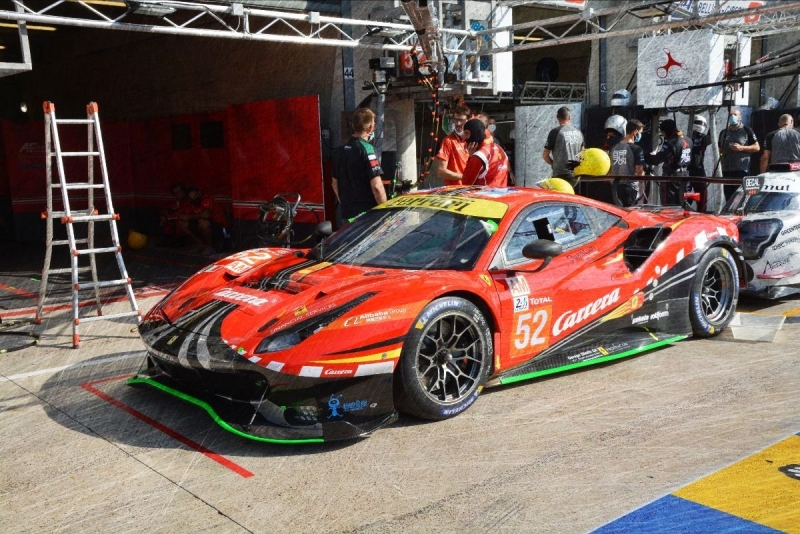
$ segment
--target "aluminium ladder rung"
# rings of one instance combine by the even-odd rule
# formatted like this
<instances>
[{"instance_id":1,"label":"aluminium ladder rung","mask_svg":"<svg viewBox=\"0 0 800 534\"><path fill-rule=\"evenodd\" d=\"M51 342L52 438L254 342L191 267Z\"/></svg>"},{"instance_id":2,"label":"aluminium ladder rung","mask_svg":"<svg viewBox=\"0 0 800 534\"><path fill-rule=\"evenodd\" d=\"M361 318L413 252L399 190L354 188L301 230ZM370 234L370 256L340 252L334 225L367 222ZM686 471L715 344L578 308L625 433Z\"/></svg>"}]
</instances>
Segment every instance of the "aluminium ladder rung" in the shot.
<instances>
[{"instance_id":1,"label":"aluminium ladder rung","mask_svg":"<svg viewBox=\"0 0 800 534\"><path fill-rule=\"evenodd\" d=\"M95 151L87 151L83 152L83 151L79 152L75 151L77 152L61 152L61 156L63 157L86 156L99 156L101 152Z\"/></svg>"},{"instance_id":2,"label":"aluminium ladder rung","mask_svg":"<svg viewBox=\"0 0 800 534\"><path fill-rule=\"evenodd\" d=\"M69 183L64 186L67 190L82 189L104 189L105 185L101 183L91 184L87 182L76 182L72 183ZM52 186L54 188L60 188L63 186L59 183L53 183Z\"/></svg>"},{"instance_id":3,"label":"aluminium ladder rung","mask_svg":"<svg viewBox=\"0 0 800 534\"><path fill-rule=\"evenodd\" d=\"M93 254L113 252L121 252L121 246L111 246L113 247L108 247L85 249L76 249L72 251L74 255L78 256L80 255Z\"/></svg>"},{"instance_id":4,"label":"aluminium ladder rung","mask_svg":"<svg viewBox=\"0 0 800 534\"><path fill-rule=\"evenodd\" d=\"M119 279L117 280L113 280L93 282L80 282L75 285L75 289L80 290L99 288L105 288L110 287L123 286L131 283L131 279Z\"/></svg>"},{"instance_id":5,"label":"aluminium ladder rung","mask_svg":"<svg viewBox=\"0 0 800 534\"><path fill-rule=\"evenodd\" d=\"M119 220L119 214L101 214L99 215L83 215L75 216L73 215L69 217L65 215L61 217L63 223L87 222L94 221L100 221Z\"/></svg>"},{"instance_id":6,"label":"aluminium ladder rung","mask_svg":"<svg viewBox=\"0 0 800 534\"><path fill-rule=\"evenodd\" d=\"M55 269L48 269L47 272L49 274L53 274L72 273L72 268L57 268ZM87 266L83 267L78 267L75 272L83 272L91 270L91 266Z\"/></svg>"},{"instance_id":7,"label":"aluminium ladder rung","mask_svg":"<svg viewBox=\"0 0 800 534\"><path fill-rule=\"evenodd\" d=\"M94 123L93 119L58 119L52 121L56 124L92 124Z\"/></svg>"},{"instance_id":8,"label":"aluminium ladder rung","mask_svg":"<svg viewBox=\"0 0 800 534\"><path fill-rule=\"evenodd\" d=\"M72 210L71 215L73 218L77 216L86 216L95 214L96 210L86 211L88 210ZM54 219L63 219L66 215L66 211L52 211L49 216ZM42 213L42 218L47 218L47 212Z\"/></svg>"},{"instance_id":9,"label":"aluminium ladder rung","mask_svg":"<svg viewBox=\"0 0 800 534\"><path fill-rule=\"evenodd\" d=\"M137 309L136 311L132 311L113 314L106 315L83 317L81 317L77 320L81 323L85 322L89 322L101 320L107 320L126 317L135 316L139 316L140 313Z\"/></svg>"},{"instance_id":10,"label":"aluminium ladder rung","mask_svg":"<svg viewBox=\"0 0 800 534\"><path fill-rule=\"evenodd\" d=\"M51 242L54 245L70 245L70 244L69 240L55 240ZM75 243L78 244L84 244L88 243L88 239L86 238L82 238L78 239L75 239Z\"/></svg>"}]
</instances>

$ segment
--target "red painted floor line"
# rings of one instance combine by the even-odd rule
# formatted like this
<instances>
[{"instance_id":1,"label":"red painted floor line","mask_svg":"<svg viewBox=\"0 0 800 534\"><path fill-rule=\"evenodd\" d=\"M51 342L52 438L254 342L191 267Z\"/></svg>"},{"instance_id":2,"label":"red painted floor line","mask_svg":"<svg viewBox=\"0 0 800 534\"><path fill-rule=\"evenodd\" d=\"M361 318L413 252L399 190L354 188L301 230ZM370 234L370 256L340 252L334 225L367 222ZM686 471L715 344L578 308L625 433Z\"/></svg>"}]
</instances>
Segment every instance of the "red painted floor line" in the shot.
<instances>
[{"instance_id":1,"label":"red painted floor line","mask_svg":"<svg viewBox=\"0 0 800 534\"><path fill-rule=\"evenodd\" d=\"M33 293L9 286L0 282L0 289L10 292L32 299L38 299L38 295Z\"/></svg>"},{"instance_id":2,"label":"red painted floor line","mask_svg":"<svg viewBox=\"0 0 800 534\"><path fill-rule=\"evenodd\" d=\"M21 308L13 310L3 310L3 317L14 317L26 315L34 316L36 309L35 305L34 307ZM136 298L138 299L162 296L169 293L170 289L158 289L151 292L145 290L135 294ZM72 303L44 306L42 310L43 314L52 312L72 309ZM129 300L127 296L123 295L109 300L103 300L101 295L102 302L104 306L110 304ZM79 303L79 308L95 306L96 302L93 300L87 300Z\"/></svg>"},{"instance_id":3,"label":"red painted floor line","mask_svg":"<svg viewBox=\"0 0 800 534\"><path fill-rule=\"evenodd\" d=\"M207 457L240 475L245 478L252 477L254 474L243 467L212 451L129 406L94 387L95 384L129 378L130 375L125 375L92 381L81 384L82 388L157 429L190 448L195 450L203 454Z\"/></svg>"}]
</instances>

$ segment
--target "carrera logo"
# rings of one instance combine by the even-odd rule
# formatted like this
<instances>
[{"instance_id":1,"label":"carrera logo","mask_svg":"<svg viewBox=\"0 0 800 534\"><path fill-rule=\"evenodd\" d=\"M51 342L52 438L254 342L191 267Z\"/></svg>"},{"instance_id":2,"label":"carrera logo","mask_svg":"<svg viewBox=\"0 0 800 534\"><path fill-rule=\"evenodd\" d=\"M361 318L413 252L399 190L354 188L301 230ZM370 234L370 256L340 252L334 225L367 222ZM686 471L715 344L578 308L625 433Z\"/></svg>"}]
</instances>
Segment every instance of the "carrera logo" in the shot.
<instances>
[{"instance_id":1,"label":"carrera logo","mask_svg":"<svg viewBox=\"0 0 800 534\"><path fill-rule=\"evenodd\" d=\"M353 374L353 370L345 369L326 369L323 374L324 375L328 376L345 375L349 375Z\"/></svg>"},{"instance_id":2,"label":"carrera logo","mask_svg":"<svg viewBox=\"0 0 800 534\"><path fill-rule=\"evenodd\" d=\"M568 310L561 315L556 321L553 327L553 335L557 336L576 325L580 324L619 301L620 295L619 288L616 288L610 293L585 306L577 311Z\"/></svg>"},{"instance_id":3,"label":"carrera logo","mask_svg":"<svg viewBox=\"0 0 800 534\"><path fill-rule=\"evenodd\" d=\"M267 299L253 296L248 294L235 291L231 289L225 288L214 294L215 297L219 297L225 300L249 304L255 306L260 306L269 302Z\"/></svg>"}]
</instances>

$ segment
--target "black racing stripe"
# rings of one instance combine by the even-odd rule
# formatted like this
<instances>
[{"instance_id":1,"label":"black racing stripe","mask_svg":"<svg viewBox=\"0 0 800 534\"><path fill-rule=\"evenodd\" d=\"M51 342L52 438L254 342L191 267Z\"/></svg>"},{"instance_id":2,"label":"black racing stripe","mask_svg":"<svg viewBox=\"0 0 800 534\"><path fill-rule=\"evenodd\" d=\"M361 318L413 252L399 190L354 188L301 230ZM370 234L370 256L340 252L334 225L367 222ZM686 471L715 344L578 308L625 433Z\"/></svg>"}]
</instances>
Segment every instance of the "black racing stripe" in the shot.
<instances>
[{"instance_id":1,"label":"black racing stripe","mask_svg":"<svg viewBox=\"0 0 800 534\"><path fill-rule=\"evenodd\" d=\"M385 347L399 342L403 342L406 338L406 336L401 336L383 341L377 343L354 348L349 350L338 352L330 353L325 354L327 355L344 355L353 353L365 350L370 350Z\"/></svg>"}]
</instances>

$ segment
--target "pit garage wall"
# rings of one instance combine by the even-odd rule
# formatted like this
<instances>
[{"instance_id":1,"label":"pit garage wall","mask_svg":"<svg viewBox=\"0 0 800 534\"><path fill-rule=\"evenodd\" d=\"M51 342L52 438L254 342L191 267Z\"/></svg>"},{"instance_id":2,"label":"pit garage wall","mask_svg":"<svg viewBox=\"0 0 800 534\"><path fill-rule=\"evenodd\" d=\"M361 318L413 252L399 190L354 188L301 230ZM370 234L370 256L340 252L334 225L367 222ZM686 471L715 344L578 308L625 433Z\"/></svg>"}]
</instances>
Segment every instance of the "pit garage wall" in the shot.
<instances>
[{"instance_id":1,"label":"pit garage wall","mask_svg":"<svg viewBox=\"0 0 800 534\"><path fill-rule=\"evenodd\" d=\"M101 126L108 165L114 209L123 216L120 222L121 236L131 227L148 234L158 233L158 214L171 204L170 186L174 181L196 186L206 194L214 197L234 219L232 227L238 228L241 220L255 220L259 204L284 191L298 192L321 213L323 203L319 97L315 95L234 105L223 111L130 121L104 121L101 107ZM14 238L19 241L44 240L45 224L39 214L46 209L46 186L44 124L40 121L1 121L0 128L8 191L13 212ZM84 150L86 146L86 129L81 127L63 125L59 129L63 150ZM86 181L87 170L84 158L65 159L68 181ZM201 143L201 131L210 124L222 125L223 146L209 146L208 137ZM85 200L74 194L70 199L74 210L85 206ZM175 131L188 135L178 136L183 142L175 146ZM95 180L100 180L99 168L95 168ZM61 202L55 200L55 208L60 210ZM55 189L55 199L60 199L60 192ZM102 209L104 202L95 202Z\"/></svg>"},{"instance_id":2,"label":"pit garage wall","mask_svg":"<svg viewBox=\"0 0 800 534\"><path fill-rule=\"evenodd\" d=\"M570 109L572 118L571 124L580 129L582 121L583 105L579 103L521 106L515 108L515 165L516 185L532 187L538 182L552 176L551 167L542 159L542 155L549 131L558 126L556 115L559 108L565 105Z\"/></svg>"}]
</instances>

